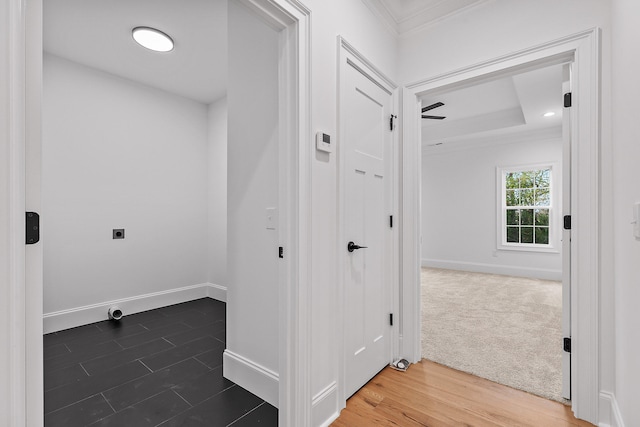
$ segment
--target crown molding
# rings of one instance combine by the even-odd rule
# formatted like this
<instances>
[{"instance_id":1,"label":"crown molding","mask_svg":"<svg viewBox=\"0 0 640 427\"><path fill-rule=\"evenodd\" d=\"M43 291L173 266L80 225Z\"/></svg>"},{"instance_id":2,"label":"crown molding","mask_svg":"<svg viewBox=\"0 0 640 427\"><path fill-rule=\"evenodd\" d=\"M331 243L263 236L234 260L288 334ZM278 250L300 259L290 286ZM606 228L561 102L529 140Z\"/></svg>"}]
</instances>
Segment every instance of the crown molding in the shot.
<instances>
[{"instance_id":1,"label":"crown molding","mask_svg":"<svg viewBox=\"0 0 640 427\"><path fill-rule=\"evenodd\" d=\"M427 5L415 13L403 18L396 17L387 5L386 0L361 0L383 24L396 36L404 36L421 30L445 19L456 15L472 8L493 0L441 0L432 5Z\"/></svg>"}]
</instances>

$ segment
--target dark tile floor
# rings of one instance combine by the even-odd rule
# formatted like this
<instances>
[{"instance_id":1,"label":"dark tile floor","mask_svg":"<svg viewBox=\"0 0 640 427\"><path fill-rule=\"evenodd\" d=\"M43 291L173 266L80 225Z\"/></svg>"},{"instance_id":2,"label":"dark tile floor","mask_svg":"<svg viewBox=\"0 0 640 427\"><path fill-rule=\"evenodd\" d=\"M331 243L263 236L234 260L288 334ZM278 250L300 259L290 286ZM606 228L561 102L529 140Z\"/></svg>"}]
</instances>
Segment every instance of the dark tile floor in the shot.
<instances>
[{"instance_id":1,"label":"dark tile floor","mask_svg":"<svg viewBox=\"0 0 640 427\"><path fill-rule=\"evenodd\" d=\"M236 427L277 426L277 409L222 376L222 354L225 347L225 304L208 298L198 300L127 316L118 322L106 321L45 335L44 342L45 427L106 426L131 427L162 426L231 426Z\"/></svg>"}]
</instances>

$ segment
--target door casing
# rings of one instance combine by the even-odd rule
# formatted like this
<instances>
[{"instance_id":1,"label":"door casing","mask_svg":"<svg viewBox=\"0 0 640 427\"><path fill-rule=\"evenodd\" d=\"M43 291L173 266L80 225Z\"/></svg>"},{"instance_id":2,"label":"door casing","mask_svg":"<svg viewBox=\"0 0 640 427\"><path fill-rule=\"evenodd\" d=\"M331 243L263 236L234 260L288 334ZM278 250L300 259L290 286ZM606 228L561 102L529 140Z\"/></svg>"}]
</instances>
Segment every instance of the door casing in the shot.
<instances>
[{"instance_id":1,"label":"door casing","mask_svg":"<svg viewBox=\"0 0 640 427\"><path fill-rule=\"evenodd\" d=\"M403 88L402 99L403 104L402 183L401 216L402 224L401 247L401 305L402 319L399 334L400 353L412 362L420 360L420 287L421 149L419 112L421 95L427 92L447 91L472 84L479 80L548 65L573 62L573 92L574 106L571 110L571 133L574 137L571 142L572 158L571 163L572 231L571 254L571 329L573 336L573 351L571 356L572 384L572 410L578 418L597 424L599 405L599 388L600 260L599 248L601 228L599 217L600 185L601 181L599 157L600 143L600 29L595 28L517 52L410 84Z\"/></svg>"},{"instance_id":2,"label":"door casing","mask_svg":"<svg viewBox=\"0 0 640 427\"><path fill-rule=\"evenodd\" d=\"M562 228L562 330L563 338L571 338L571 234L571 230ZM562 179L563 185L562 216L571 215L571 115L565 106L564 108L562 128L563 150L562 156L563 170L563 175ZM562 397L569 400L571 399L571 354L564 351L562 353ZM563 67L563 74L562 95L571 92L571 72L572 64L565 64Z\"/></svg>"}]
</instances>

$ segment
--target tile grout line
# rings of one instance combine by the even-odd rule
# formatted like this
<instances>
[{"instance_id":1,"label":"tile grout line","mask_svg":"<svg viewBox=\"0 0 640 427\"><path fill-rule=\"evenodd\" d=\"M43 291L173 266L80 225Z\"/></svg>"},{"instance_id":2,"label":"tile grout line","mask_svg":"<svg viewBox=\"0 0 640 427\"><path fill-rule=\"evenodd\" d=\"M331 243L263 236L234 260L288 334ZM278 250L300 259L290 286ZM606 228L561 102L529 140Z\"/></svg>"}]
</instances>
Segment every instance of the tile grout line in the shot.
<instances>
[{"instance_id":1,"label":"tile grout line","mask_svg":"<svg viewBox=\"0 0 640 427\"><path fill-rule=\"evenodd\" d=\"M89 396L82 398L79 400L55 409L51 411L47 412L44 412L44 415L50 415L70 407L84 401L89 399L98 395L102 395L102 393L96 393Z\"/></svg>"},{"instance_id":2,"label":"tile grout line","mask_svg":"<svg viewBox=\"0 0 640 427\"><path fill-rule=\"evenodd\" d=\"M197 356L192 356L191 358L193 359L208 369L211 370L216 369L210 367L206 364L197 358Z\"/></svg>"},{"instance_id":3,"label":"tile grout line","mask_svg":"<svg viewBox=\"0 0 640 427\"><path fill-rule=\"evenodd\" d=\"M116 409L114 408L106 397L106 395L105 397L102 391L100 394L107 403L109 406L114 412L114 414L118 412L118 411L114 410Z\"/></svg>"},{"instance_id":4,"label":"tile grout line","mask_svg":"<svg viewBox=\"0 0 640 427\"><path fill-rule=\"evenodd\" d=\"M91 376L83 365L84 362L79 362L79 364L83 371L86 373L87 377L91 377Z\"/></svg>"},{"instance_id":5,"label":"tile grout line","mask_svg":"<svg viewBox=\"0 0 640 427\"><path fill-rule=\"evenodd\" d=\"M160 338L172 345L174 348L178 346L170 341L170 340L163 336L163 337Z\"/></svg>"},{"instance_id":6,"label":"tile grout line","mask_svg":"<svg viewBox=\"0 0 640 427\"><path fill-rule=\"evenodd\" d=\"M48 413L52 413L68 407L100 394L104 393L105 391L109 391L120 386L120 385L128 383L144 377L153 373L153 371L140 376L128 380L123 383L119 384L104 390L102 392L98 392L86 397L82 398L79 400L66 405L49 412ZM92 381L96 378L90 376L79 381ZM64 387L69 386L74 383L68 383L55 389ZM142 365L148 369L150 369L146 365ZM142 363L141 360L137 362ZM136 361L130 362L132 363Z\"/></svg>"},{"instance_id":7,"label":"tile grout line","mask_svg":"<svg viewBox=\"0 0 640 427\"><path fill-rule=\"evenodd\" d=\"M137 359L138 362L140 363L146 368L151 372L149 373L151 373L155 372L149 368L141 359Z\"/></svg>"},{"instance_id":8,"label":"tile grout line","mask_svg":"<svg viewBox=\"0 0 640 427\"><path fill-rule=\"evenodd\" d=\"M227 425L227 427L231 427L239 421L247 416L265 404L264 400L262 403L261 403L257 406L241 416Z\"/></svg>"},{"instance_id":9,"label":"tile grout line","mask_svg":"<svg viewBox=\"0 0 640 427\"><path fill-rule=\"evenodd\" d=\"M168 389L175 394L181 399L189 405L189 409L194 407L194 405L193 405L189 402L172 387L172 388Z\"/></svg>"}]
</instances>

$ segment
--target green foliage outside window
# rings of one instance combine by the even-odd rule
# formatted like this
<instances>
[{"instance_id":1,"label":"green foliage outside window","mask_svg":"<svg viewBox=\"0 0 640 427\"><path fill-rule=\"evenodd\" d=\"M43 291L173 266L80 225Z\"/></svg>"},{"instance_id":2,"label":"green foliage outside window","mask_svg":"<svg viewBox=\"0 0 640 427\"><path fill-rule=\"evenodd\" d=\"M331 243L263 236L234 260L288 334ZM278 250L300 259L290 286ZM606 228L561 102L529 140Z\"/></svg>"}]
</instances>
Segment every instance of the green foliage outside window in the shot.
<instances>
[{"instance_id":1,"label":"green foliage outside window","mask_svg":"<svg viewBox=\"0 0 640 427\"><path fill-rule=\"evenodd\" d=\"M505 193L506 215L505 222L507 243L549 245L549 219L551 172L550 168L537 170L510 172L505 173Z\"/></svg>"}]
</instances>

